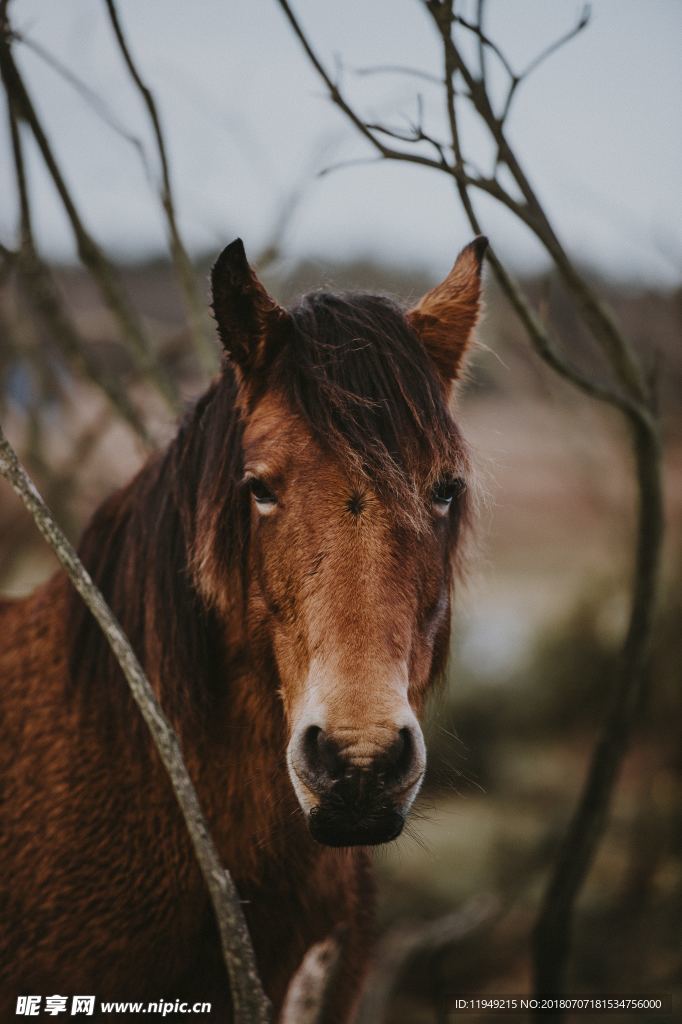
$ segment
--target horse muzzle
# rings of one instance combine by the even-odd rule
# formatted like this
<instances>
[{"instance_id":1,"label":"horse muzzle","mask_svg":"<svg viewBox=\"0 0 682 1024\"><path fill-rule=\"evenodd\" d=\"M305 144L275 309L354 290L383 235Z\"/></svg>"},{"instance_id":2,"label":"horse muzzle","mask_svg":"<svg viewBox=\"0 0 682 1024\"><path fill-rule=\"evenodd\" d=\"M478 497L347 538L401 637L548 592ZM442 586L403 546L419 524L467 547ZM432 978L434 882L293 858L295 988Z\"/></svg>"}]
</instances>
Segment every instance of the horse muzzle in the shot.
<instances>
[{"instance_id":1,"label":"horse muzzle","mask_svg":"<svg viewBox=\"0 0 682 1024\"><path fill-rule=\"evenodd\" d=\"M311 835L319 843L334 847L369 846L390 842L400 836L405 822L405 815L391 801L387 799L366 779L359 782L351 778L337 782L309 813L308 822Z\"/></svg>"},{"instance_id":2,"label":"horse muzzle","mask_svg":"<svg viewBox=\"0 0 682 1024\"><path fill-rule=\"evenodd\" d=\"M307 816L310 833L317 842L334 847L373 845L389 842L401 834L407 814L423 778L425 758L421 731L415 723L393 731L383 726L385 740L381 747L369 748L366 742L349 742L349 730L339 730L335 735L327 733L317 726L307 726L292 742L289 753L290 775L300 803Z\"/></svg>"}]
</instances>

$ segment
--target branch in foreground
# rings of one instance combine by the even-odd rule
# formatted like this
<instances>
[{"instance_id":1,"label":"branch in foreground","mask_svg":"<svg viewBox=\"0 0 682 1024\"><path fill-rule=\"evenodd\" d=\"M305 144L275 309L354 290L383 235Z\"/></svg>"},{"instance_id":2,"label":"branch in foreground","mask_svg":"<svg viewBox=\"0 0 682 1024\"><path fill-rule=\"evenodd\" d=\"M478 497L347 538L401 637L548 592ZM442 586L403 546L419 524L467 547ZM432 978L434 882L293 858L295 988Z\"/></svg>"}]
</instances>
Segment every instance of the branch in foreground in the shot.
<instances>
[{"instance_id":1,"label":"branch in foreground","mask_svg":"<svg viewBox=\"0 0 682 1024\"><path fill-rule=\"evenodd\" d=\"M305 955L301 964L291 980L278 1024L323 1024L330 993L338 975L342 951L342 940L341 929L336 928L330 936L310 948Z\"/></svg>"},{"instance_id":2,"label":"branch in foreground","mask_svg":"<svg viewBox=\"0 0 682 1024\"><path fill-rule=\"evenodd\" d=\"M137 658L119 624L22 466L0 427L0 474L7 479L33 518L36 525L61 562L70 579L101 628L122 670L134 699L147 725L162 762L169 776L209 893L219 929L224 959L228 970L236 1024L269 1024L271 1017L270 1005L263 991L257 971L253 949L237 891L230 875L222 866L199 804L197 795L184 763L179 743L158 702Z\"/></svg>"}]
</instances>

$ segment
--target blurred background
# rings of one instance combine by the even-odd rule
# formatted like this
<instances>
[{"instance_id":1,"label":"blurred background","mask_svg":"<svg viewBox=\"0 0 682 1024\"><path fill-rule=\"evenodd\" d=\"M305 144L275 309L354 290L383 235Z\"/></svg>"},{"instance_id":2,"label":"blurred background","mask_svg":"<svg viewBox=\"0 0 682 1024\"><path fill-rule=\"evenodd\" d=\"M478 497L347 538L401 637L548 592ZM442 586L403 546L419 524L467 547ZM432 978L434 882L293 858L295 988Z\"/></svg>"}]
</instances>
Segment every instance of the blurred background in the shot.
<instances>
[{"instance_id":1,"label":"blurred background","mask_svg":"<svg viewBox=\"0 0 682 1024\"><path fill-rule=\"evenodd\" d=\"M480 342L459 397L459 416L480 481L481 502L457 599L451 673L429 711L430 776L409 834L378 854L381 931L409 930L480 898L491 908L462 940L408 957L389 1019L398 1023L444 1020L433 991L518 993L530 991L529 936L553 855L578 795L609 699L613 665L627 617L636 507L631 457L621 419L570 389L539 362L516 318L489 273ZM655 638L651 689L621 776L607 833L580 899L570 977L570 991L677 992L682 978L682 726L682 417L680 139L682 8L676 0L594 0L590 24L522 84L508 129L563 243L612 309L648 367L658 367L666 495L664 582ZM135 63L156 101L167 147L176 218L206 306L208 269L217 252L238 234L271 292L282 302L319 286L379 290L409 301L440 280L471 233L450 180L421 167L379 161L328 98L276 3L264 0L205 0L201 3L121 0L117 7ZM174 414L143 372L79 255L73 231L31 135L20 130L34 244L50 273L61 320L40 315L40 291L17 286L19 203L10 131L4 125L0 156L0 411L3 425L68 534L75 540L96 505L140 466L148 446L164 444L174 430ZM169 254L158 155L147 109L122 59L103 2L12 0L13 54L81 219L113 265L154 358L174 382L179 407L201 394L217 356L207 314L189 319ZM441 92L429 76L439 70L438 40L417 0L301 1L295 6L321 56L367 119L407 125L418 107L434 133L444 128ZM588 369L594 358L572 300L527 229L485 195L476 205L494 248L520 279L534 307ZM488 28L518 69L577 22L583 8L571 0L490 0ZM0 486L0 592L25 594L56 565L7 486ZM463 127L477 162L489 160L490 148L474 117L463 113ZM118 413L129 402L149 436L146 445ZM106 400L100 381L113 381L117 401Z\"/></svg>"}]
</instances>

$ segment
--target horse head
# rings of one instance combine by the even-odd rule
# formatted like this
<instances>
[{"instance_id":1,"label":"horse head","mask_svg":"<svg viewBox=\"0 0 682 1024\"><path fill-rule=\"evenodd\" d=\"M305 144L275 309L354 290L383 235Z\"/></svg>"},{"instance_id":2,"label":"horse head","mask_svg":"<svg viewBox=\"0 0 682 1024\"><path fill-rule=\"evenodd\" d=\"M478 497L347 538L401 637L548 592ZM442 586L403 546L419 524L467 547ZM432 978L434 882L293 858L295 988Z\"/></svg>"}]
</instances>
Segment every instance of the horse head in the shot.
<instances>
[{"instance_id":1,"label":"horse head","mask_svg":"<svg viewBox=\"0 0 682 1024\"><path fill-rule=\"evenodd\" d=\"M419 720L427 692L445 666L449 642L453 569L469 498L467 451L451 411L451 398L478 318L485 239L477 239L462 251L448 277L408 312L383 297L313 293L285 311L267 293L249 265L240 240L225 248L212 271L213 307L231 373L236 374L241 423L241 486L247 506L245 626L250 643L274 664L287 729L286 766L313 838L330 846L372 845L398 836L425 772L425 747ZM221 591L220 560L205 557L199 583L213 597Z\"/></svg>"}]
</instances>

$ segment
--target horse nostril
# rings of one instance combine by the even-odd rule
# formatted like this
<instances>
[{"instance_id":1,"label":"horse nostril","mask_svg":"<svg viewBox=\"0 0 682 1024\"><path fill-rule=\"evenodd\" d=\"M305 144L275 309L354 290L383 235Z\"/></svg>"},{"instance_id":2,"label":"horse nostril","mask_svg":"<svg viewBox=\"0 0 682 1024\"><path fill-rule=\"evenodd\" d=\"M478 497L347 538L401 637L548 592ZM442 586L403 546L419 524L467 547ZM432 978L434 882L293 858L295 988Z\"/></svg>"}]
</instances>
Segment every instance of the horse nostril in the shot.
<instances>
[{"instance_id":1,"label":"horse nostril","mask_svg":"<svg viewBox=\"0 0 682 1024\"><path fill-rule=\"evenodd\" d=\"M393 743L385 755L385 775L386 781L394 784L398 783L407 776L412 766L415 751L413 738L409 728L405 727L400 729Z\"/></svg>"},{"instance_id":2,"label":"horse nostril","mask_svg":"<svg viewBox=\"0 0 682 1024\"><path fill-rule=\"evenodd\" d=\"M344 765L337 745L319 726L309 726L305 733L303 743L306 760L309 770L315 774L323 774L332 779L340 778L344 771Z\"/></svg>"},{"instance_id":3,"label":"horse nostril","mask_svg":"<svg viewBox=\"0 0 682 1024\"><path fill-rule=\"evenodd\" d=\"M348 743L348 730L339 730L346 743L315 725L305 728L299 746L300 756L298 771L303 781L315 792L329 795L332 791L336 796L352 803L382 793L385 798L392 792L402 790L415 775L418 764L418 735L408 726L392 732L392 741L378 752L371 742L371 732L367 738L359 729L354 746Z\"/></svg>"}]
</instances>

